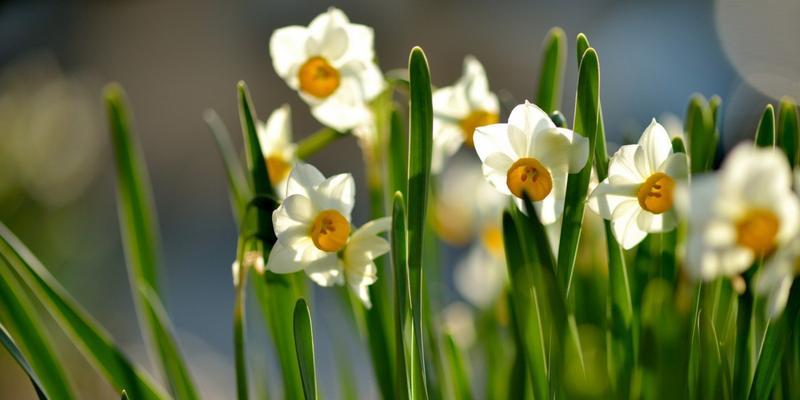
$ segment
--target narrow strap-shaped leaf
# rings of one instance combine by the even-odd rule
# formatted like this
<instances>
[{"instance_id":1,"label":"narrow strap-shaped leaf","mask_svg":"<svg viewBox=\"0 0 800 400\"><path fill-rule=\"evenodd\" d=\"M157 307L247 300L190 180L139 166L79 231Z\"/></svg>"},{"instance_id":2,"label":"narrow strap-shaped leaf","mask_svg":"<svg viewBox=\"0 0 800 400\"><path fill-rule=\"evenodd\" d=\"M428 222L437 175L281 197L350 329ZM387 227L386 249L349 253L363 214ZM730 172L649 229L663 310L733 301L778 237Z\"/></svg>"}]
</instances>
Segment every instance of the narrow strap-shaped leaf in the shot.
<instances>
[{"instance_id":1,"label":"narrow strap-shaped leaf","mask_svg":"<svg viewBox=\"0 0 800 400\"><path fill-rule=\"evenodd\" d=\"M579 65L585 53L590 47L588 39L584 33L578 33L576 40L576 53L578 65Z\"/></svg>"},{"instance_id":2,"label":"narrow strap-shaped leaf","mask_svg":"<svg viewBox=\"0 0 800 400\"><path fill-rule=\"evenodd\" d=\"M248 185L243 165L234 147L229 132L217 113L213 110L209 109L204 114L204 118L214 138L219 152L222 158L228 180L228 187L233 211L237 224L240 224L245 214L248 202L252 195Z\"/></svg>"},{"instance_id":3,"label":"narrow strap-shaped leaf","mask_svg":"<svg viewBox=\"0 0 800 400\"><path fill-rule=\"evenodd\" d=\"M400 113L397 108L393 108L391 113L389 135L389 146L387 154L387 160L389 171L389 182L391 185L389 193L394 193L398 191L402 193L406 192L407 168L407 155L408 153L406 141L406 135Z\"/></svg>"},{"instance_id":4,"label":"narrow strap-shaped leaf","mask_svg":"<svg viewBox=\"0 0 800 400\"><path fill-rule=\"evenodd\" d=\"M302 380L304 394L306 400L317 400L317 391L314 350L312 325L308 307L304 299L299 299L296 304L294 311L293 326L296 353L298 361L300 375Z\"/></svg>"},{"instance_id":5,"label":"narrow strap-shaped leaf","mask_svg":"<svg viewBox=\"0 0 800 400\"><path fill-rule=\"evenodd\" d=\"M557 259L557 269L559 285L564 288L567 299L570 294L571 284L577 252L577 248L581 233L585 202L593 163L596 139L599 108L599 64L597 53L591 48L586 51L580 63L575 108L575 117L573 131L589 139L589 156L586 164L579 173L569 175L567 184L563 220Z\"/></svg>"},{"instance_id":6,"label":"narrow strap-shaped leaf","mask_svg":"<svg viewBox=\"0 0 800 400\"><path fill-rule=\"evenodd\" d=\"M169 395L154 382L151 377L131 363L112 342L107 332L98 326L55 279L48 271L8 229L4 224L0 223L0 255L36 296L96 369L102 373L116 390L126 389L134 399L168 399Z\"/></svg>"},{"instance_id":7,"label":"narrow strap-shaped leaf","mask_svg":"<svg viewBox=\"0 0 800 400\"><path fill-rule=\"evenodd\" d=\"M786 154L792 168L798 164L798 151L800 139L800 130L798 127L798 115L797 106L793 99L785 97L780 100L779 109L778 128L777 132L778 144Z\"/></svg>"},{"instance_id":8,"label":"narrow strap-shaped leaf","mask_svg":"<svg viewBox=\"0 0 800 400\"><path fill-rule=\"evenodd\" d=\"M770 103L765 108L765 109L759 122L755 137L755 144L760 147L775 147L775 119L774 108Z\"/></svg>"},{"instance_id":9,"label":"narrow strap-shaped leaf","mask_svg":"<svg viewBox=\"0 0 800 400\"><path fill-rule=\"evenodd\" d=\"M751 289L749 283L747 288L738 298L736 320L736 332L733 387L733 397L736 399L747 399L750 388L752 373L751 351L750 346L752 331L752 316L754 301ZM750 280L747 276L755 267L751 267L751 270L746 273L745 279Z\"/></svg>"},{"instance_id":10,"label":"narrow strap-shaped leaf","mask_svg":"<svg viewBox=\"0 0 800 400\"><path fill-rule=\"evenodd\" d=\"M396 365L395 387L398 399L409 399L414 391L414 386L420 384L415 380L420 376L414 372L413 368L420 363L419 355L415 350L412 314L410 299L411 294L406 250L406 219L403 195L399 191L394 194L393 205L391 238L391 253L394 276L394 313Z\"/></svg>"},{"instance_id":11,"label":"narrow strap-shaped leaf","mask_svg":"<svg viewBox=\"0 0 800 400\"><path fill-rule=\"evenodd\" d=\"M33 365L31 366L1 321L0 324L0 341L12 357L28 376L37 394L40 399L48 399L47 393L50 397L69 399L74 398L68 381L59 361L54 353L50 342L40 329L43 325L36 315L29 298L23 294L12 273L4 264L0 273L0 315L12 329L18 332L17 336L24 342ZM36 371L40 371L44 379L40 380Z\"/></svg>"},{"instance_id":12,"label":"narrow strap-shaped leaf","mask_svg":"<svg viewBox=\"0 0 800 400\"><path fill-rule=\"evenodd\" d=\"M452 376L453 386L453 398L466 400L473 398L469 374L464 356L451 334L445 332L444 337L447 358L449 362L449 370Z\"/></svg>"},{"instance_id":13,"label":"narrow strap-shaped leaf","mask_svg":"<svg viewBox=\"0 0 800 400\"><path fill-rule=\"evenodd\" d=\"M549 114L559 109L560 100L563 84L563 79L566 56L566 38L563 29L554 26L548 33L543 43L543 59L538 82L538 90L536 98L536 104L543 110Z\"/></svg>"},{"instance_id":14,"label":"narrow strap-shaped leaf","mask_svg":"<svg viewBox=\"0 0 800 400\"><path fill-rule=\"evenodd\" d=\"M777 320L770 323L764 342L762 351L757 362L752 386L749 395L752 400L769 398L775 385L781 368L788 368L788 365L781 365L781 360L785 351L790 348L790 342L793 336L796 338L797 332L791 329L792 322L798 320L798 313L800 313L800 301L796 301L800 294L800 284L796 280L790 290L789 298L796 300L789 302L782 316Z\"/></svg>"},{"instance_id":15,"label":"narrow strap-shaped leaf","mask_svg":"<svg viewBox=\"0 0 800 400\"><path fill-rule=\"evenodd\" d=\"M423 346L422 305L423 268L422 264L423 234L425 227L433 140L432 135L432 104L431 83L427 60L421 48L415 47L411 52L409 62L410 84L410 118L407 192L408 196L407 217L407 259L410 275L411 300L416 347L422 361L415 372L422 376L418 390L423 399L427 399L427 389L425 379L425 367Z\"/></svg>"},{"instance_id":16,"label":"narrow strap-shaped leaf","mask_svg":"<svg viewBox=\"0 0 800 400\"><path fill-rule=\"evenodd\" d=\"M545 350L544 333L537 291L531 275L533 267L527 263L523 250L524 246L521 242L516 224L511 214L506 210L503 215L502 223L504 247L511 286L511 297L513 305L515 324L519 341L522 346L521 352L524 356L527 370L533 386L534 398L539 399L547 399L549 395L549 388L547 368L548 364Z\"/></svg>"},{"instance_id":17,"label":"narrow strap-shaped leaf","mask_svg":"<svg viewBox=\"0 0 800 400\"><path fill-rule=\"evenodd\" d=\"M117 172L117 193L118 211L131 285L144 336L158 360L173 393L181 399L193 399L198 397L195 386L173 335L165 325L166 313L159 315L153 307L154 301L159 303L159 282L158 278L160 261L158 246L157 224L150 183L139 145L132 133L130 117L125 102L123 89L118 85L112 84L105 88L105 99L109 120ZM154 300L149 301L142 296L147 292Z\"/></svg>"},{"instance_id":18,"label":"narrow strap-shaped leaf","mask_svg":"<svg viewBox=\"0 0 800 400\"><path fill-rule=\"evenodd\" d=\"M690 172L695 173L704 171L709 168L711 163L710 154L716 144L714 133L714 117L706 99L702 95L696 94L691 97L687 110L685 125L685 129L688 139L688 147L690 159Z\"/></svg>"},{"instance_id":19,"label":"narrow strap-shaped leaf","mask_svg":"<svg viewBox=\"0 0 800 400\"><path fill-rule=\"evenodd\" d=\"M122 390L121 395L121 400L128 400L129 398L126 391L124 390Z\"/></svg>"}]
</instances>

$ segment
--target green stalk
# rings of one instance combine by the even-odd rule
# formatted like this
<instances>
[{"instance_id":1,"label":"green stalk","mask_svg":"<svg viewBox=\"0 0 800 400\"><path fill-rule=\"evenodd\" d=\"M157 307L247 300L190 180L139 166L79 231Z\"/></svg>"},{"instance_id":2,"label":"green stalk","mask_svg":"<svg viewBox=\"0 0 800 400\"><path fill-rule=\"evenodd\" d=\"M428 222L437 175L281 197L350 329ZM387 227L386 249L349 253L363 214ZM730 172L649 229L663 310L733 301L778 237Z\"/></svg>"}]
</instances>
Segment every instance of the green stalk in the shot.
<instances>
[{"instance_id":1,"label":"green stalk","mask_svg":"<svg viewBox=\"0 0 800 400\"><path fill-rule=\"evenodd\" d=\"M325 127L315 132L298 143L295 154L297 158L304 160L328 146L329 144L338 139L349 136L349 132L341 133L331 128Z\"/></svg>"}]
</instances>

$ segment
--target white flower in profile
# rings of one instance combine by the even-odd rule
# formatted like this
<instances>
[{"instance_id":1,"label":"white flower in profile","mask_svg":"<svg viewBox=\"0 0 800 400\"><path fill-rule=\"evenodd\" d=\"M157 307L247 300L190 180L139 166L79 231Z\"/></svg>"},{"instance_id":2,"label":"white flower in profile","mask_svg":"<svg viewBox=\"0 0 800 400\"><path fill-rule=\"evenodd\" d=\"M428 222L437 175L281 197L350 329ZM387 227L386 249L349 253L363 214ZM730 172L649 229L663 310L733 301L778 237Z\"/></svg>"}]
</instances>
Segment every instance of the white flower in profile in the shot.
<instances>
[{"instance_id":1,"label":"white flower in profile","mask_svg":"<svg viewBox=\"0 0 800 400\"><path fill-rule=\"evenodd\" d=\"M462 144L473 145L473 133L477 127L497 123L499 119L499 102L497 96L490 91L485 71L481 63L474 56L467 56L464 60L464 69L461 77L454 85L438 89L433 93L432 100L434 114L433 131L434 144L431 168L434 173L440 172L445 160L454 154Z\"/></svg>"},{"instance_id":2,"label":"white flower in profile","mask_svg":"<svg viewBox=\"0 0 800 400\"><path fill-rule=\"evenodd\" d=\"M285 194L285 188L292 166L295 161L295 152L296 146L292 141L291 108L286 104L272 112L266 122L258 122L257 131L263 157L267 165L270 181L280 198Z\"/></svg>"},{"instance_id":3,"label":"white flower in profile","mask_svg":"<svg viewBox=\"0 0 800 400\"><path fill-rule=\"evenodd\" d=\"M770 255L796 235L800 224L800 201L791 188L791 173L789 164L784 154L776 149L755 148L750 142L738 146L730 153L718 173L693 178L689 192L688 201L683 207L688 215L689 233L687 244L687 265L692 276L708 280L721 276L734 276L748 269L757 258Z\"/></svg>"},{"instance_id":4,"label":"white flower in profile","mask_svg":"<svg viewBox=\"0 0 800 400\"><path fill-rule=\"evenodd\" d=\"M589 149L589 140L570 130L556 127L546 113L536 106L526 101L512 110L507 123L478 127L473 137L475 148L483 164L483 174L497 191L507 195L513 195L518 208L524 209L522 198L526 195L531 199L541 222L546 225L552 224L558 221L563 212L568 174L578 172L587 164Z\"/></svg>"},{"instance_id":5,"label":"white flower in profile","mask_svg":"<svg viewBox=\"0 0 800 400\"><path fill-rule=\"evenodd\" d=\"M588 200L588 207L603 218L611 221L612 230L616 239L624 249L630 249L638 244L650 233L666 232L676 228L678 217L673 205L676 183L688 176L688 159L684 153L673 153L670 137L664 128L654 118L640 138L639 143L620 147L610 160L608 175L591 193Z\"/></svg>"},{"instance_id":6,"label":"white flower in profile","mask_svg":"<svg viewBox=\"0 0 800 400\"><path fill-rule=\"evenodd\" d=\"M293 89L297 90L302 98L311 106L313 116L323 124L339 131L346 131L366 122L371 114L367 103L382 91L385 83L381 72L374 61L373 34L372 28L362 25L350 23L346 15L340 9L330 8L327 12L315 17L308 27L290 26L275 30L270 39L270 53L276 73Z\"/></svg>"},{"instance_id":7,"label":"white flower in profile","mask_svg":"<svg viewBox=\"0 0 800 400\"><path fill-rule=\"evenodd\" d=\"M270 253L266 269L276 273L291 273L304 270L311 279L321 286L330 286L347 282L350 287L366 305L370 306L367 287L376 281L377 273L373 260L389 251L389 242L377 235L389 228L390 218L379 219L366 224L351 234L352 228L350 216L354 205L355 191L354 180L350 174L339 174L326 179L315 167L298 161L293 168L287 181L285 198L273 214L273 224L277 240Z\"/></svg>"}]
</instances>

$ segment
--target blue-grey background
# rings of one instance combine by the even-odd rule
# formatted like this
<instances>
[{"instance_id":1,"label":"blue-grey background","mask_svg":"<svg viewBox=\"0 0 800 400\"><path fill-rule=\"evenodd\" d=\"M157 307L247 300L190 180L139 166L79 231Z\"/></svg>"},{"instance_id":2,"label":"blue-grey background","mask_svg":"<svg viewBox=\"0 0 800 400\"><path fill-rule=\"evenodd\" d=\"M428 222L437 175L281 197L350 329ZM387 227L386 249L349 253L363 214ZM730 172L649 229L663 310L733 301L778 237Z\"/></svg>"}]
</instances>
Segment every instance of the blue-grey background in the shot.
<instances>
[{"instance_id":1,"label":"blue-grey background","mask_svg":"<svg viewBox=\"0 0 800 400\"><path fill-rule=\"evenodd\" d=\"M236 233L229 206L224 170L201 114L208 108L217 109L240 145L235 89L237 80L247 81L261 118L283 103L291 103L296 137L301 138L319 128L303 102L273 72L267 49L270 32L285 25L305 24L332 5L342 8L353 21L374 27L376 52L383 70L405 67L410 47L420 44L428 55L434 85L447 85L460 76L464 54L473 54L484 63L492 88L508 101L519 102L534 95L542 39L552 26L562 26L570 39L562 110L571 121L576 75L574 37L585 31L601 59L601 94L608 138L618 143L637 137L649 120L669 112L682 118L690 94L719 95L723 98L723 142L726 148L752 134L763 106L785 94L800 95L800 48L791 43L800 37L795 20L800 10L792 0L763 2L757 7L746 1L430 1L394 1L344 0L339 2L242 0L21 1L0 1L0 218L22 238L90 313L106 327L130 356L149 367L133 312L116 217L112 163L100 96L102 84L118 80L127 91L153 184L163 242L167 306L198 382L208 398L233 398L231 315L233 300L230 265L234 255ZM375 397L368 358L330 290L316 290L313 304L322 390L328 398L337 398L335 339L350 337L345 355L360 365L362 396ZM311 160L326 174L353 172L360 188L355 219L360 225L367 216L362 163L355 140L345 138ZM58 339L83 398L112 398L116 396L69 345L52 320L49 329ZM0 398L34 398L29 385L4 352L0 352ZM265 338L259 316L254 308L250 320L254 364L275 367L273 356L263 351ZM279 384L255 378L256 384Z\"/></svg>"}]
</instances>

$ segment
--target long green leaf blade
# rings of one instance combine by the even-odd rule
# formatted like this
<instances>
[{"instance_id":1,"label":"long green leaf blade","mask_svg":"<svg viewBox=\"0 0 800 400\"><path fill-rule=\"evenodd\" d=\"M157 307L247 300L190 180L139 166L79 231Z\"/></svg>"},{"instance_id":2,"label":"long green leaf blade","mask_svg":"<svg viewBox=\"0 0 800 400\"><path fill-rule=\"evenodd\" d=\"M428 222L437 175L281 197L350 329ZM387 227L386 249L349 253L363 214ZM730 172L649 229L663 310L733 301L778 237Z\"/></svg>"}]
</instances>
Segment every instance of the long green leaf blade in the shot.
<instances>
[{"instance_id":1,"label":"long green leaf blade","mask_svg":"<svg viewBox=\"0 0 800 400\"><path fill-rule=\"evenodd\" d=\"M297 302L294 310L293 325L296 353L298 360L300 375L302 380L304 393L306 400L317 400L317 392L313 336L312 325L308 307L304 299L297 300Z\"/></svg>"},{"instance_id":2,"label":"long green leaf blade","mask_svg":"<svg viewBox=\"0 0 800 400\"><path fill-rule=\"evenodd\" d=\"M48 271L8 229L4 224L0 223L0 255L5 260L45 306L95 368L103 374L117 391L126 390L136 399L167 399L170 397L148 375L130 362L112 342L107 332L100 328L55 279Z\"/></svg>"},{"instance_id":3,"label":"long green leaf blade","mask_svg":"<svg viewBox=\"0 0 800 400\"><path fill-rule=\"evenodd\" d=\"M563 85L563 79L566 56L566 37L562 28L554 27L548 33L543 44L543 59L538 84L538 90L536 98L536 104L543 110L549 114L558 109Z\"/></svg>"},{"instance_id":4,"label":"long green leaf blade","mask_svg":"<svg viewBox=\"0 0 800 400\"><path fill-rule=\"evenodd\" d=\"M414 343L414 336L410 298L411 294L410 290L408 266L406 256L406 219L403 195L399 191L394 194L393 205L391 238L391 252L394 275L394 303L395 349L397 366L396 370L395 385L399 399L409 399L414 391L415 381L418 375L412 372L414 367L420 363Z\"/></svg>"},{"instance_id":5,"label":"long green leaf blade","mask_svg":"<svg viewBox=\"0 0 800 400\"><path fill-rule=\"evenodd\" d=\"M714 126L715 128L714 117L711 108L705 98L701 95L695 94L690 100L686 114L685 129L688 139L688 147L690 159L690 172L695 173L705 171L711 166L711 154L716 144Z\"/></svg>"},{"instance_id":6,"label":"long green leaf blade","mask_svg":"<svg viewBox=\"0 0 800 400\"><path fill-rule=\"evenodd\" d=\"M173 393L181 399L194 399L198 397L194 384L174 337L169 328L164 326L167 313L158 314L154 307L154 302L160 304L158 275L160 263L158 245L157 225L150 183L138 143L135 139L131 130L131 123L122 88L118 85L112 84L105 88L105 100L108 114L117 170L117 194L118 210L132 291L145 335L161 366ZM154 298L149 300L144 297L145 293Z\"/></svg>"},{"instance_id":7,"label":"long green leaf blade","mask_svg":"<svg viewBox=\"0 0 800 400\"><path fill-rule=\"evenodd\" d=\"M0 341L21 368L25 371L32 383L37 394L40 399L52 398L70 399L74 398L69 382L54 351L52 345L40 328L44 325L38 317L30 299L20 286L12 273L3 262L3 266L0 272L0 313L3 323L0 323ZM19 338L22 346L31 360L30 364L5 327L4 323L15 332L15 336ZM39 379L40 374L44 379Z\"/></svg>"},{"instance_id":8,"label":"long green leaf blade","mask_svg":"<svg viewBox=\"0 0 800 400\"><path fill-rule=\"evenodd\" d=\"M763 113L758 126L755 138L755 144L760 147L775 147L775 117L773 105L768 104Z\"/></svg>"},{"instance_id":9,"label":"long green leaf blade","mask_svg":"<svg viewBox=\"0 0 800 400\"><path fill-rule=\"evenodd\" d=\"M779 113L777 137L779 146L786 154L792 168L798 164L798 151L800 147L800 128L798 128L798 115L797 106L793 99L786 97L781 99L779 107Z\"/></svg>"},{"instance_id":10,"label":"long green leaf blade","mask_svg":"<svg viewBox=\"0 0 800 400\"><path fill-rule=\"evenodd\" d=\"M432 127L433 121L431 83L427 60L421 48L415 47L411 52L409 61L410 83L410 120L408 172L408 217L407 224L408 262L410 274L411 300L416 344L417 350L423 360L415 372L421 374L419 393L427 399L427 387L424 379L425 371L422 324L422 302L423 268L422 264L423 246L423 233L425 228L432 150Z\"/></svg>"},{"instance_id":11,"label":"long green leaf blade","mask_svg":"<svg viewBox=\"0 0 800 400\"><path fill-rule=\"evenodd\" d=\"M237 224L241 224L245 214L248 202L252 195L248 186L243 166L236 152L227 129L217 113L213 110L209 109L204 114L204 118L213 136L224 165L228 181L228 187L235 219Z\"/></svg>"}]
</instances>

